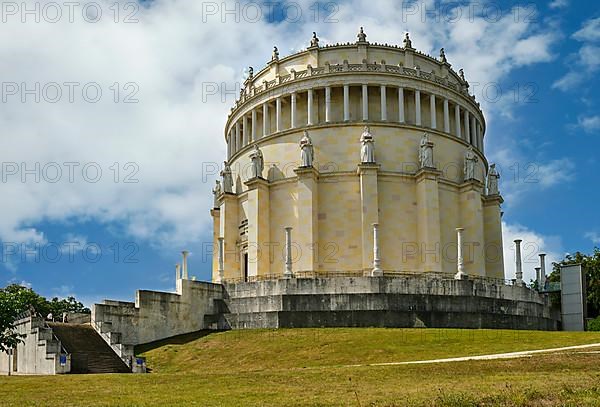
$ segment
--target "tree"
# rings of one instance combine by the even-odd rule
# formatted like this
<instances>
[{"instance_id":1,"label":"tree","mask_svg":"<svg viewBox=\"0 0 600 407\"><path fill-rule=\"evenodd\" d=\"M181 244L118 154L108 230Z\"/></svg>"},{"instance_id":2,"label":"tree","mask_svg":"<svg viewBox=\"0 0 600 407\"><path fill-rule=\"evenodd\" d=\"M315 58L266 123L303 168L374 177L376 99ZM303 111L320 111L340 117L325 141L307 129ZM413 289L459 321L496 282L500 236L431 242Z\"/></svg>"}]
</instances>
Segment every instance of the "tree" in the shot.
<instances>
[{"instance_id":1,"label":"tree","mask_svg":"<svg viewBox=\"0 0 600 407\"><path fill-rule=\"evenodd\" d=\"M65 312L90 313L90 311L88 308L84 307L82 303L77 301L74 296L70 296L65 299L60 299L56 297L52 298L52 300L47 303L49 307L52 314L58 316Z\"/></svg>"},{"instance_id":2,"label":"tree","mask_svg":"<svg viewBox=\"0 0 600 407\"><path fill-rule=\"evenodd\" d=\"M0 350L5 351L9 348L15 347L25 336L17 333L14 328L14 322L20 314L26 311L32 311L42 316L46 316L50 313L59 317L64 312L75 312L90 313L89 309L84 307L82 303L77 301L74 297L69 297L65 299L60 299L56 297L49 301L44 297L38 294L30 288L16 284L12 284L4 288L0 289Z\"/></svg>"},{"instance_id":3,"label":"tree","mask_svg":"<svg viewBox=\"0 0 600 407\"><path fill-rule=\"evenodd\" d=\"M598 315L600 311L600 248L595 247L593 253L589 255L579 252L572 255L568 253L563 260L558 263L553 263L553 270L548 279L551 282L560 282L560 265L582 264L586 274L587 285L586 292L587 296L588 312L589 315ZM552 301L560 300L558 296Z\"/></svg>"}]
</instances>

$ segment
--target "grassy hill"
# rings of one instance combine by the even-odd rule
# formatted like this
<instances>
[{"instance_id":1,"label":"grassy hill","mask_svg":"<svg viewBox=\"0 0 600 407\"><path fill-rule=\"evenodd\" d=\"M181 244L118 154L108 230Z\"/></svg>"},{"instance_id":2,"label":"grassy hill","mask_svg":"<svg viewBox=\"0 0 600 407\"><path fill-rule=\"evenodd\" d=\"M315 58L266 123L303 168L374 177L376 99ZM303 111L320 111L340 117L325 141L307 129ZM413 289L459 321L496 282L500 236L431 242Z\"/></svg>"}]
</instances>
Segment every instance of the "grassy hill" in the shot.
<instances>
[{"instance_id":1,"label":"grassy hill","mask_svg":"<svg viewBox=\"0 0 600 407\"><path fill-rule=\"evenodd\" d=\"M167 373L180 372L184 366L186 370L210 373L304 368L411 361L499 353L559 347L591 343L600 343L600 333L493 330L428 329L335 328L293 329L230 331L209 334L200 332L142 346L137 348L138 355L146 357L149 366L156 372Z\"/></svg>"},{"instance_id":2,"label":"grassy hill","mask_svg":"<svg viewBox=\"0 0 600 407\"><path fill-rule=\"evenodd\" d=\"M137 352L146 358L152 373L145 375L76 375L41 377L0 377L0 405L29 406L51 405L62 406L129 406L152 405L243 406L252 405L433 406L548 406L557 405L600 406L600 348L537 355L519 359L459 362L415 365L367 366L371 363L407 361L557 347L600 342L600 334L524 331L408 329L357 329L311 329L257 330L190 334L139 347Z\"/></svg>"}]
</instances>

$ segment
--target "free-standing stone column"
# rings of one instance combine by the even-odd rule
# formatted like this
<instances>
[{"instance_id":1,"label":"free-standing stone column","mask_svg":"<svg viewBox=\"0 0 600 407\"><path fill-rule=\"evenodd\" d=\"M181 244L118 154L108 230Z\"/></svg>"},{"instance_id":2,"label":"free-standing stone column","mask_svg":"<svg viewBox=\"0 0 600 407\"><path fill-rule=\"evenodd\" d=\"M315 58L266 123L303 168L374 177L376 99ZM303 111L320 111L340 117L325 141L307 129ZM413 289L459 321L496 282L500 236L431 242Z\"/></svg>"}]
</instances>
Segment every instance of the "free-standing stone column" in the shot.
<instances>
[{"instance_id":1,"label":"free-standing stone column","mask_svg":"<svg viewBox=\"0 0 600 407\"><path fill-rule=\"evenodd\" d=\"M292 227L287 226L289 227L285 227L285 261L284 278L293 278L292 263L292 252L291 243L292 245L291 235Z\"/></svg>"},{"instance_id":2,"label":"free-standing stone column","mask_svg":"<svg viewBox=\"0 0 600 407\"><path fill-rule=\"evenodd\" d=\"M349 104L349 85L344 85L343 88L343 94L344 114L344 121L349 121L350 119Z\"/></svg>"},{"instance_id":3,"label":"free-standing stone column","mask_svg":"<svg viewBox=\"0 0 600 407\"><path fill-rule=\"evenodd\" d=\"M455 128L456 135L458 138L462 138L461 133L460 114L460 109L459 105L455 105L455 124L456 130Z\"/></svg>"},{"instance_id":4,"label":"free-standing stone column","mask_svg":"<svg viewBox=\"0 0 600 407\"><path fill-rule=\"evenodd\" d=\"M181 278L180 265L178 264L175 265L176 280L182 279Z\"/></svg>"},{"instance_id":5,"label":"free-standing stone column","mask_svg":"<svg viewBox=\"0 0 600 407\"><path fill-rule=\"evenodd\" d=\"M405 115L404 94L404 90L401 86L399 89L398 87L398 95L399 115L399 122L404 124L405 120Z\"/></svg>"},{"instance_id":6,"label":"free-standing stone column","mask_svg":"<svg viewBox=\"0 0 600 407\"><path fill-rule=\"evenodd\" d=\"M251 123L252 121L251 128L251 142L253 142L257 140L256 127L257 122L257 118L256 109L252 109L251 114Z\"/></svg>"},{"instance_id":7,"label":"free-standing stone column","mask_svg":"<svg viewBox=\"0 0 600 407\"><path fill-rule=\"evenodd\" d=\"M373 223L373 269L370 275L374 277L377 276L382 276L383 272L380 266L379 242L378 239L378 223Z\"/></svg>"},{"instance_id":8,"label":"free-standing stone column","mask_svg":"<svg viewBox=\"0 0 600 407\"><path fill-rule=\"evenodd\" d=\"M455 279L465 279L468 277L465 271L463 251L463 236L464 228L456 228L457 236L457 272L455 275Z\"/></svg>"},{"instance_id":9,"label":"free-standing stone column","mask_svg":"<svg viewBox=\"0 0 600 407\"><path fill-rule=\"evenodd\" d=\"M249 132L248 120L247 115L244 115L242 121L242 131L243 137L242 135L243 141L243 145L248 145L249 143Z\"/></svg>"},{"instance_id":10,"label":"free-standing stone column","mask_svg":"<svg viewBox=\"0 0 600 407\"><path fill-rule=\"evenodd\" d=\"M219 236L218 241L218 282L223 282L224 278L224 238Z\"/></svg>"},{"instance_id":11,"label":"free-standing stone column","mask_svg":"<svg viewBox=\"0 0 600 407\"><path fill-rule=\"evenodd\" d=\"M449 103L448 99L444 99L443 104L444 125L444 132L449 133L450 133L449 111Z\"/></svg>"},{"instance_id":12,"label":"free-standing stone column","mask_svg":"<svg viewBox=\"0 0 600 407\"><path fill-rule=\"evenodd\" d=\"M231 155L234 155L237 151L237 141L235 138L235 127L232 127L229 131L229 139L231 142Z\"/></svg>"},{"instance_id":13,"label":"free-standing stone column","mask_svg":"<svg viewBox=\"0 0 600 407\"><path fill-rule=\"evenodd\" d=\"M465 137L465 141L469 143L471 143L470 123L470 115L468 111L466 109L464 112L464 121Z\"/></svg>"},{"instance_id":14,"label":"free-standing stone column","mask_svg":"<svg viewBox=\"0 0 600 407\"><path fill-rule=\"evenodd\" d=\"M226 144L227 150L227 160L229 160L232 154L232 150L231 135L231 131L229 131Z\"/></svg>"},{"instance_id":15,"label":"free-standing stone column","mask_svg":"<svg viewBox=\"0 0 600 407\"><path fill-rule=\"evenodd\" d=\"M546 278L545 259L546 255L545 253L541 253L539 254L540 260L540 286L543 290L545 288Z\"/></svg>"},{"instance_id":16,"label":"free-standing stone column","mask_svg":"<svg viewBox=\"0 0 600 407\"><path fill-rule=\"evenodd\" d=\"M281 97L277 97L276 100L276 132L280 132L282 130L281 121Z\"/></svg>"},{"instance_id":17,"label":"free-standing stone column","mask_svg":"<svg viewBox=\"0 0 600 407\"><path fill-rule=\"evenodd\" d=\"M387 101L386 88L385 84L380 86L380 90L381 102L380 100L381 108L380 106L381 112L381 120L383 121L387 121Z\"/></svg>"},{"instance_id":18,"label":"free-standing stone column","mask_svg":"<svg viewBox=\"0 0 600 407\"><path fill-rule=\"evenodd\" d=\"M516 271L515 278L516 276L516 284L518 285L522 285L523 283L522 277L523 277L522 269L521 250L521 244L522 240L520 239L516 239L515 241L514 239L515 247Z\"/></svg>"},{"instance_id":19,"label":"free-standing stone column","mask_svg":"<svg viewBox=\"0 0 600 407\"><path fill-rule=\"evenodd\" d=\"M330 123L331 119L331 87L326 87L325 90L325 121Z\"/></svg>"},{"instance_id":20,"label":"free-standing stone column","mask_svg":"<svg viewBox=\"0 0 600 407\"><path fill-rule=\"evenodd\" d=\"M543 288L541 285L541 268L539 267L534 267L536 274L537 290L542 292Z\"/></svg>"},{"instance_id":21,"label":"free-standing stone column","mask_svg":"<svg viewBox=\"0 0 600 407\"><path fill-rule=\"evenodd\" d=\"M312 126L313 122L313 90L309 89L307 93L307 124Z\"/></svg>"},{"instance_id":22,"label":"free-standing stone column","mask_svg":"<svg viewBox=\"0 0 600 407\"><path fill-rule=\"evenodd\" d=\"M297 95L294 91L291 95L291 101L290 118L291 128L295 128L296 126L296 101Z\"/></svg>"},{"instance_id":23,"label":"free-standing stone column","mask_svg":"<svg viewBox=\"0 0 600 407\"><path fill-rule=\"evenodd\" d=\"M421 124L421 97L420 92L419 90L415 90L415 121L416 125L420 126Z\"/></svg>"},{"instance_id":24,"label":"free-standing stone column","mask_svg":"<svg viewBox=\"0 0 600 407\"><path fill-rule=\"evenodd\" d=\"M364 121L368 121L369 117L368 110L368 87L365 83L362 86L362 120Z\"/></svg>"},{"instance_id":25,"label":"free-standing stone column","mask_svg":"<svg viewBox=\"0 0 600 407\"><path fill-rule=\"evenodd\" d=\"M268 103L266 102L264 103L263 104L263 137L267 136L269 133L270 128L269 123L270 119L269 118Z\"/></svg>"},{"instance_id":26,"label":"free-standing stone column","mask_svg":"<svg viewBox=\"0 0 600 407\"><path fill-rule=\"evenodd\" d=\"M379 211L378 198L378 177L379 165L372 163L362 163L358 165L359 184L360 182L361 214L362 260L362 268L364 277L372 275L373 263L373 256L372 258L374 244L373 239L373 224L379 222L378 215Z\"/></svg>"},{"instance_id":27,"label":"free-standing stone column","mask_svg":"<svg viewBox=\"0 0 600 407\"><path fill-rule=\"evenodd\" d=\"M430 116L431 128L436 129L437 127L436 103L436 98L434 94L430 94Z\"/></svg>"},{"instance_id":28,"label":"free-standing stone column","mask_svg":"<svg viewBox=\"0 0 600 407\"><path fill-rule=\"evenodd\" d=\"M471 144L477 147L476 128L476 121L475 116L471 116Z\"/></svg>"},{"instance_id":29,"label":"free-standing stone column","mask_svg":"<svg viewBox=\"0 0 600 407\"><path fill-rule=\"evenodd\" d=\"M187 280L188 278L187 258L189 252L185 250L183 251L182 252L182 265L183 279Z\"/></svg>"},{"instance_id":30,"label":"free-standing stone column","mask_svg":"<svg viewBox=\"0 0 600 407\"><path fill-rule=\"evenodd\" d=\"M240 123L238 120L235 125L235 129L236 141L237 149L240 150L244 145L242 139L240 128Z\"/></svg>"}]
</instances>

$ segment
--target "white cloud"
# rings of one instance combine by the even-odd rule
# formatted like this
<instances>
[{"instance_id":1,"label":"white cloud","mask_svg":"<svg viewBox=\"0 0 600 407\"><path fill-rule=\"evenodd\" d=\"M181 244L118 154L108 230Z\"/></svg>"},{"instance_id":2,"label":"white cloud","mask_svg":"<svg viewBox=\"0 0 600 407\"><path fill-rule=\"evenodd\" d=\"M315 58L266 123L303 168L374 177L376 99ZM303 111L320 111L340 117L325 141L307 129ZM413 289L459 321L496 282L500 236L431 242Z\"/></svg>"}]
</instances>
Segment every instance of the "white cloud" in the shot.
<instances>
[{"instance_id":1,"label":"white cloud","mask_svg":"<svg viewBox=\"0 0 600 407\"><path fill-rule=\"evenodd\" d=\"M588 20L584 23L582 28L573 34L573 38L574 38L580 41L600 41L600 17L592 19Z\"/></svg>"},{"instance_id":2,"label":"white cloud","mask_svg":"<svg viewBox=\"0 0 600 407\"><path fill-rule=\"evenodd\" d=\"M600 234L596 232L586 232L584 236L592 241L593 244L600 244Z\"/></svg>"},{"instance_id":3,"label":"white cloud","mask_svg":"<svg viewBox=\"0 0 600 407\"><path fill-rule=\"evenodd\" d=\"M540 265L539 253L546 253L546 274L550 274L552 270L552 263L562 260L564 254L560 238L555 236L545 236L519 224L510 224L502 222L505 274L505 278L510 279L515 278L516 266L515 246L514 239L522 239L521 252L523 276L523 280L527 283L535 279L535 268Z\"/></svg>"},{"instance_id":4,"label":"white cloud","mask_svg":"<svg viewBox=\"0 0 600 407\"><path fill-rule=\"evenodd\" d=\"M76 14L74 24L63 18L59 23L22 23L19 15L3 25L0 40L0 54L11 57L0 62L0 72L4 82L35 84L74 82L99 84L104 96L98 103L84 102L78 87L75 102L70 104L65 94L59 103L20 101L19 96L11 96L0 111L0 122L5 136L0 139L4 163L27 163L29 169L57 162L64 172L58 183L47 182L48 174L38 183L30 175L22 183L19 174L9 176L2 186L4 199L0 200L0 239L7 241L44 240L44 231L36 228L40 222L91 220L108 225L123 225L124 233L161 247L195 246L211 225L209 210L214 172L203 174L203 163L221 163L225 155L223 127L234 98L230 94L224 104L220 95L204 98L203 83L227 84L228 91L241 78L244 67L252 64L256 71L265 65L275 41L280 50L298 49L307 46L312 31L316 30L324 43L354 41L358 26L364 26L371 42L401 43L405 30L410 30L415 48L436 55L443 45L455 69L464 67L470 83L481 84L505 80L516 67L551 60L552 32L507 12L496 22L478 16L468 19L468 7L462 7L462 18L450 24L441 24L434 18L424 18L420 15L402 15L392 0L340 3L335 24L323 22L328 13L322 13L316 23L311 1L300 2L304 15L302 22L267 23L266 18L256 22L235 19L231 14L209 14L203 2L159 0L143 4L135 16L140 22L131 24L113 22L112 1L98 1L105 13L98 23L86 23ZM123 88L129 82L136 83L138 103L114 103L112 85L119 82L119 101L135 87ZM86 163L103 171L98 183L85 180L81 171ZM482 101L489 123L500 106ZM65 162L78 162L73 183L69 181ZM124 177L136 170L137 183L125 183ZM115 181L115 161L120 169ZM433 0L421 4L433 8ZM214 3L219 9L225 3Z\"/></svg>"},{"instance_id":5,"label":"white cloud","mask_svg":"<svg viewBox=\"0 0 600 407\"><path fill-rule=\"evenodd\" d=\"M599 114L594 116L582 116L578 118L578 127L582 128L586 133L592 133L597 132L600 128L600 118Z\"/></svg>"},{"instance_id":6,"label":"white cloud","mask_svg":"<svg viewBox=\"0 0 600 407\"><path fill-rule=\"evenodd\" d=\"M569 2L568 0L553 0L549 3L549 7L552 9L564 8L564 7L568 6Z\"/></svg>"},{"instance_id":7,"label":"white cloud","mask_svg":"<svg viewBox=\"0 0 600 407\"><path fill-rule=\"evenodd\" d=\"M500 191L505 199L508 206L513 207L525 202L533 194L559 185L564 186L575 178L576 170L575 164L570 158L549 159L545 158L541 159L537 157L544 156L539 148L537 156L528 156L511 145L506 146L487 153L491 163L495 162L500 175Z\"/></svg>"},{"instance_id":8,"label":"white cloud","mask_svg":"<svg viewBox=\"0 0 600 407\"><path fill-rule=\"evenodd\" d=\"M586 20L580 30L574 33L571 38L583 42L581 48L572 56L568 58L570 62L568 72L553 83L552 87L563 91L567 91L582 83L600 68L600 47L592 44L600 39L600 18Z\"/></svg>"},{"instance_id":9,"label":"white cloud","mask_svg":"<svg viewBox=\"0 0 600 407\"><path fill-rule=\"evenodd\" d=\"M531 179L536 182L539 182L541 188L544 189L557 185L563 185L574 178L575 165L570 159L562 158L564 159L551 160L545 163L537 164L533 170Z\"/></svg>"}]
</instances>

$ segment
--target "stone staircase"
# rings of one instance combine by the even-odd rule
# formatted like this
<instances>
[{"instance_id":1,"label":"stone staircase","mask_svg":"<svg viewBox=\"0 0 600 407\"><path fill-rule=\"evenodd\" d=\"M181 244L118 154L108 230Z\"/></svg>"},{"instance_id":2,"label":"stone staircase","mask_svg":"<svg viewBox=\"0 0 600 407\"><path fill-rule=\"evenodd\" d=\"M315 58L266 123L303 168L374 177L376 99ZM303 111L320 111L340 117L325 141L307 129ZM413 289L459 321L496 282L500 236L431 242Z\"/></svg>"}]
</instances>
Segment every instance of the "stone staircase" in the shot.
<instances>
[{"instance_id":1,"label":"stone staircase","mask_svg":"<svg viewBox=\"0 0 600 407\"><path fill-rule=\"evenodd\" d=\"M54 334L58 339L62 345L71 355L71 373L129 373L132 371L90 324L75 324L49 323L50 329L50 335Z\"/></svg>"},{"instance_id":2,"label":"stone staircase","mask_svg":"<svg viewBox=\"0 0 600 407\"><path fill-rule=\"evenodd\" d=\"M134 356L134 346L132 345L122 343L122 334L113 330L112 322L108 321L104 321L100 322L95 322L96 331L100 334L103 339L112 349L126 364L130 364Z\"/></svg>"},{"instance_id":3,"label":"stone staircase","mask_svg":"<svg viewBox=\"0 0 600 407\"><path fill-rule=\"evenodd\" d=\"M33 318L31 324L31 328L30 335L37 338L37 347L45 347L46 359L54 361L61 353L62 350L61 343L53 334L53 330L45 325L43 319Z\"/></svg>"}]
</instances>

